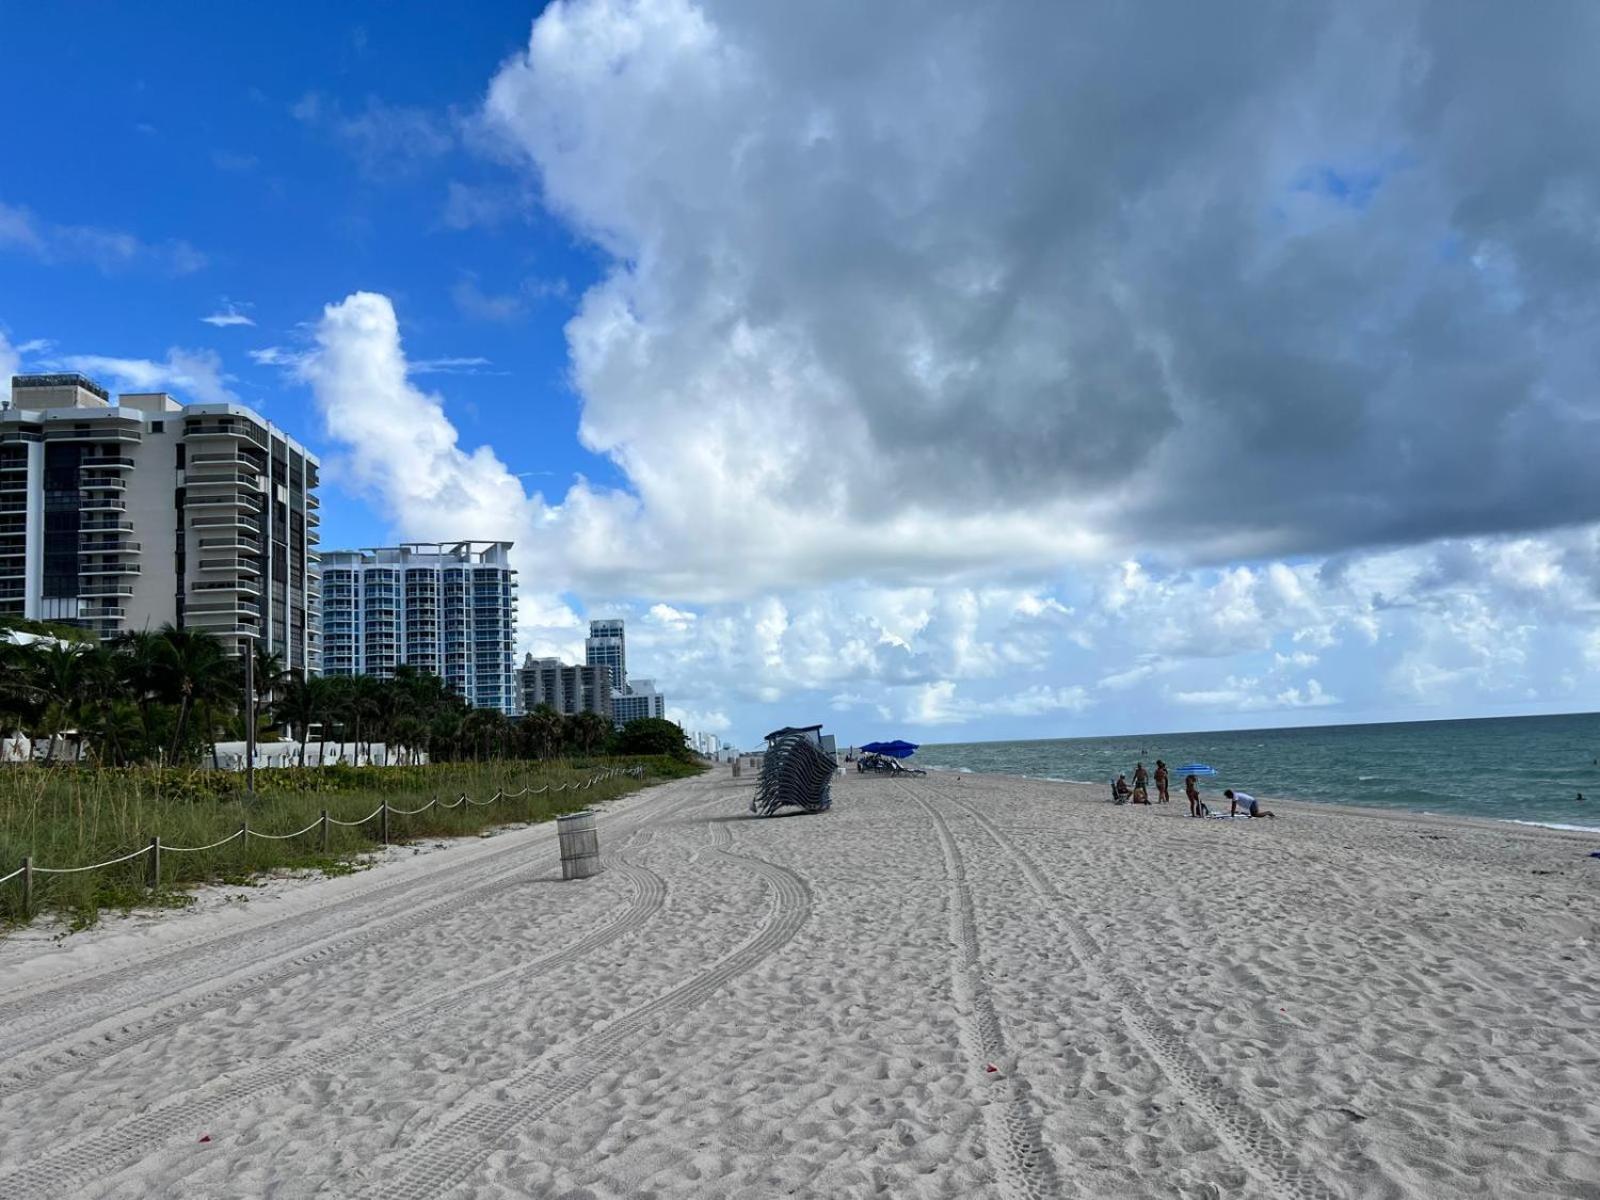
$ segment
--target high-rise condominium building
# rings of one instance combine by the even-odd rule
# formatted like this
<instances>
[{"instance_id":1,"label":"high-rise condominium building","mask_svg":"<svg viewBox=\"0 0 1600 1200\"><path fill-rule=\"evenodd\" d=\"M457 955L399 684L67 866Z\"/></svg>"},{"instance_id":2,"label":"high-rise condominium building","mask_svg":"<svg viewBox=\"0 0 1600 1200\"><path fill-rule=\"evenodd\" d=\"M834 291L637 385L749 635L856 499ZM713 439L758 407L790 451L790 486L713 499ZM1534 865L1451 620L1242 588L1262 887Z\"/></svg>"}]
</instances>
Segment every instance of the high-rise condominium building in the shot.
<instances>
[{"instance_id":1,"label":"high-rise condominium building","mask_svg":"<svg viewBox=\"0 0 1600 1200\"><path fill-rule=\"evenodd\" d=\"M323 557L323 671L325 675L392 677L397 666L408 665L436 674L472 705L514 714L518 707L514 662L516 607L515 571L508 565L512 543L465 541L454 543L410 543L395 547L327 552Z\"/></svg>"},{"instance_id":2,"label":"high-rise condominium building","mask_svg":"<svg viewBox=\"0 0 1600 1200\"><path fill-rule=\"evenodd\" d=\"M529 713L543 703L566 715L572 715L589 710L611 719L613 697L609 668L603 666L567 665L554 658L535 659L531 654L526 656L519 680L523 711Z\"/></svg>"},{"instance_id":3,"label":"high-rise condominium building","mask_svg":"<svg viewBox=\"0 0 1600 1200\"><path fill-rule=\"evenodd\" d=\"M613 719L619 729L632 720L650 717L665 719L665 696L654 688L652 680L641 679L631 683L624 692L612 696Z\"/></svg>"},{"instance_id":4,"label":"high-rise condominium building","mask_svg":"<svg viewBox=\"0 0 1600 1200\"><path fill-rule=\"evenodd\" d=\"M611 714L618 729L631 720L646 717L665 718L665 697L655 689L652 681L643 679L631 684L627 677L624 620L612 618L591 620L585 648L587 666L608 668L611 680Z\"/></svg>"},{"instance_id":5,"label":"high-rise condominium building","mask_svg":"<svg viewBox=\"0 0 1600 1200\"><path fill-rule=\"evenodd\" d=\"M585 643L585 661L588 666L601 666L609 668L612 687L618 691L626 690L627 684L624 622L620 619L591 620L589 635Z\"/></svg>"},{"instance_id":6,"label":"high-rise condominium building","mask_svg":"<svg viewBox=\"0 0 1600 1200\"><path fill-rule=\"evenodd\" d=\"M11 407L0 412L0 613L83 626L105 636L171 624L213 632L234 652L253 640L279 653L286 668L313 672L320 658L317 585L318 463L304 448L249 408L227 403L181 405L165 393L123 393L114 406L106 389L80 374L14 376Z\"/></svg>"}]
</instances>

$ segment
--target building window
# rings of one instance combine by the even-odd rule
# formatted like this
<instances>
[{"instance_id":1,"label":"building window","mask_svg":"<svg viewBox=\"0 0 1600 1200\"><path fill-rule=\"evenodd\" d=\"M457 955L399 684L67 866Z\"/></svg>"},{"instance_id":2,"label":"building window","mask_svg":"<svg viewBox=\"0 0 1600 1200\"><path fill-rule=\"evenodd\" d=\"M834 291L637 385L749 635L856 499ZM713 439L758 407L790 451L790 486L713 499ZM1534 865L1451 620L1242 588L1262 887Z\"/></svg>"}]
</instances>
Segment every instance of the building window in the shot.
<instances>
[{"instance_id":1,"label":"building window","mask_svg":"<svg viewBox=\"0 0 1600 1200\"><path fill-rule=\"evenodd\" d=\"M164 432L164 420L156 420L151 422L151 429L153 433L159 433Z\"/></svg>"}]
</instances>

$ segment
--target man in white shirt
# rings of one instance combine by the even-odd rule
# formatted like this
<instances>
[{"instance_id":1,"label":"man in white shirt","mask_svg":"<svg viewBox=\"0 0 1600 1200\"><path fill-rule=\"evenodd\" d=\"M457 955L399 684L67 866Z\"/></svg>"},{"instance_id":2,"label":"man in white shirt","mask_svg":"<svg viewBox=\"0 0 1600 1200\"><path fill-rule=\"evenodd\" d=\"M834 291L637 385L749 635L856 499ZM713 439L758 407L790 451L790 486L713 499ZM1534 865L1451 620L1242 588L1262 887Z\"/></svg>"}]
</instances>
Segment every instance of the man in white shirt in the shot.
<instances>
[{"instance_id":1,"label":"man in white shirt","mask_svg":"<svg viewBox=\"0 0 1600 1200\"><path fill-rule=\"evenodd\" d=\"M1231 789L1225 789L1224 796L1230 800L1230 816L1237 815L1241 809L1251 818L1272 818L1276 816L1273 812L1260 809L1258 801L1251 795Z\"/></svg>"}]
</instances>

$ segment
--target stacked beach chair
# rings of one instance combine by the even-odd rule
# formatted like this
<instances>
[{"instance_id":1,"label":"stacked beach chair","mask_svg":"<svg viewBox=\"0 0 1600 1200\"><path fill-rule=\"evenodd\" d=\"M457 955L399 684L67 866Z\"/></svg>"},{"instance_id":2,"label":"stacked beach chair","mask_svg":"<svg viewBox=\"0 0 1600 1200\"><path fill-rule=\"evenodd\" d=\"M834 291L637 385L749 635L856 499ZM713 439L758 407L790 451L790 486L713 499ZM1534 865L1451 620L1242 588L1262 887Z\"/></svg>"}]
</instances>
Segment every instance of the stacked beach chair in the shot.
<instances>
[{"instance_id":1,"label":"stacked beach chair","mask_svg":"<svg viewBox=\"0 0 1600 1200\"><path fill-rule=\"evenodd\" d=\"M825 812L831 805L830 784L836 765L835 759L801 732L783 734L770 738L756 791L751 803L751 813L762 816L772 816L780 807L793 806L809 812Z\"/></svg>"}]
</instances>

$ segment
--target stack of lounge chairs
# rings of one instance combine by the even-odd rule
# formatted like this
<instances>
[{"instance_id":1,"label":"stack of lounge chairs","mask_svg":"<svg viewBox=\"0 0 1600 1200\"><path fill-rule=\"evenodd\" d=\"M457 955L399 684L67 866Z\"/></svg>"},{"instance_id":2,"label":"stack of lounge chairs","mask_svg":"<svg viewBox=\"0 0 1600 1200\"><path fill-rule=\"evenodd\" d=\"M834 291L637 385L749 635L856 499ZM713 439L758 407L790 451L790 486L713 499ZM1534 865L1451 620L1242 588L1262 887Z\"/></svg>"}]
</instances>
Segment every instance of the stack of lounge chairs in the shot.
<instances>
[{"instance_id":1,"label":"stack of lounge chairs","mask_svg":"<svg viewBox=\"0 0 1600 1200\"><path fill-rule=\"evenodd\" d=\"M858 773L876 773L903 776L915 775L920 776L927 773L921 769L907 767L897 760L886 755L868 753L859 757L857 761Z\"/></svg>"},{"instance_id":2,"label":"stack of lounge chairs","mask_svg":"<svg viewBox=\"0 0 1600 1200\"><path fill-rule=\"evenodd\" d=\"M762 816L772 816L780 807L791 806L810 812L825 812L831 805L830 783L836 766L835 759L802 734L788 734L769 740L756 792L751 803L751 813Z\"/></svg>"}]
</instances>

